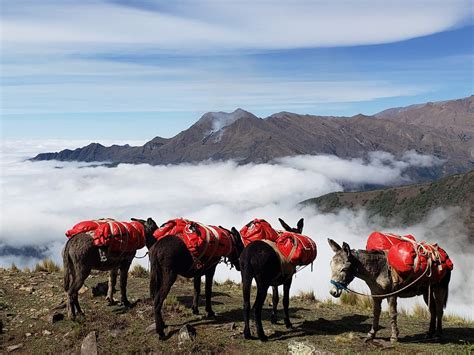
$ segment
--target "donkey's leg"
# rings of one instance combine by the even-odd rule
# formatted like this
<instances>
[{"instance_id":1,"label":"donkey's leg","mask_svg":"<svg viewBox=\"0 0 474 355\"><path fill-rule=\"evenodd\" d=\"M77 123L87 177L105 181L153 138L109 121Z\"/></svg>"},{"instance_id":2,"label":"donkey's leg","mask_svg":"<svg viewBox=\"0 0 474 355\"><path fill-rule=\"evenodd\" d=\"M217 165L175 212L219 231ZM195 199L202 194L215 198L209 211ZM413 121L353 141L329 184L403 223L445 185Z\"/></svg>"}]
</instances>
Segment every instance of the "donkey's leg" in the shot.
<instances>
[{"instance_id":1,"label":"donkey's leg","mask_svg":"<svg viewBox=\"0 0 474 355\"><path fill-rule=\"evenodd\" d=\"M391 342L397 342L398 340L399 331L397 323L397 297L389 297L388 299L391 328L391 339L390 337Z\"/></svg>"},{"instance_id":2,"label":"donkey's leg","mask_svg":"<svg viewBox=\"0 0 474 355\"><path fill-rule=\"evenodd\" d=\"M264 332L261 318L262 312L262 308L266 298L269 286L269 284L262 280L257 279L257 294L256 299L254 305L255 316L255 320L257 331L258 338L262 341L267 341L268 339Z\"/></svg>"},{"instance_id":3,"label":"donkey's leg","mask_svg":"<svg viewBox=\"0 0 474 355\"><path fill-rule=\"evenodd\" d=\"M284 309L284 319L285 325L288 329L292 328L292 324L289 317L289 299L290 299L289 295L290 289L292 282L292 278L289 279L289 280L284 283L283 305Z\"/></svg>"},{"instance_id":4,"label":"donkey's leg","mask_svg":"<svg viewBox=\"0 0 474 355\"><path fill-rule=\"evenodd\" d=\"M276 324L277 322L277 309L279 301L279 297L278 286L272 286L272 308L271 323Z\"/></svg>"},{"instance_id":5,"label":"donkey's leg","mask_svg":"<svg viewBox=\"0 0 474 355\"><path fill-rule=\"evenodd\" d=\"M75 317L75 312L76 310L79 315L85 315L81 308L78 299L78 293L87 277L90 275L91 269L78 266L75 271L74 274L75 277L70 288L68 292L69 299L73 301L73 306L75 310L73 313L73 317Z\"/></svg>"},{"instance_id":6,"label":"donkey's leg","mask_svg":"<svg viewBox=\"0 0 474 355\"><path fill-rule=\"evenodd\" d=\"M376 334L379 329L379 321L381 312L381 308L382 298L378 298L372 297L373 303L373 320L372 327L367 336L366 340L370 340L374 339Z\"/></svg>"},{"instance_id":7,"label":"donkey's leg","mask_svg":"<svg viewBox=\"0 0 474 355\"><path fill-rule=\"evenodd\" d=\"M244 329L243 333L245 339L251 339L251 333L249 324L250 312L250 306L251 286L253 277L250 272L246 268L242 268L242 281L243 303Z\"/></svg>"},{"instance_id":8,"label":"donkey's leg","mask_svg":"<svg viewBox=\"0 0 474 355\"><path fill-rule=\"evenodd\" d=\"M427 289L423 295L424 300L427 305L429 306L430 318L430 322L429 329L427 334L427 338L432 338L434 335L436 328L436 305L432 290L428 289Z\"/></svg>"},{"instance_id":9,"label":"donkey's leg","mask_svg":"<svg viewBox=\"0 0 474 355\"><path fill-rule=\"evenodd\" d=\"M131 263L133 259L128 259L130 260L123 261L121 265L120 266L120 283L121 299L121 303L128 309L131 305L127 297L127 289L128 273Z\"/></svg>"},{"instance_id":10,"label":"donkey's leg","mask_svg":"<svg viewBox=\"0 0 474 355\"><path fill-rule=\"evenodd\" d=\"M113 305L117 303L114 299L115 288L116 284L118 269L116 268L111 270L110 269L108 280L108 287L106 300L107 300L109 305Z\"/></svg>"},{"instance_id":11,"label":"donkey's leg","mask_svg":"<svg viewBox=\"0 0 474 355\"><path fill-rule=\"evenodd\" d=\"M193 280L194 285L193 300L192 310L193 314L198 315L199 313L199 308L198 308L200 296L201 288L201 276L195 276Z\"/></svg>"},{"instance_id":12,"label":"donkey's leg","mask_svg":"<svg viewBox=\"0 0 474 355\"><path fill-rule=\"evenodd\" d=\"M207 313L207 317L210 318L215 318L215 314L212 308L212 292L213 278L215 273L216 267L215 265L213 268L206 272L205 279L206 304L205 308Z\"/></svg>"},{"instance_id":13,"label":"donkey's leg","mask_svg":"<svg viewBox=\"0 0 474 355\"><path fill-rule=\"evenodd\" d=\"M161 273L159 277L160 282L159 288L155 294L154 301L154 305L155 321L156 331L158 334L160 339L164 339L165 335L164 331L165 325L162 316L162 312L161 312L163 304L169 292L177 277L177 273L171 269L163 270L160 267L157 271Z\"/></svg>"},{"instance_id":14,"label":"donkey's leg","mask_svg":"<svg viewBox=\"0 0 474 355\"><path fill-rule=\"evenodd\" d=\"M436 307L436 323L437 321L436 328L436 337L441 337L442 335L442 322L444 310L444 302L446 297L446 293L449 291L445 288L436 288L434 291L434 295Z\"/></svg>"}]
</instances>

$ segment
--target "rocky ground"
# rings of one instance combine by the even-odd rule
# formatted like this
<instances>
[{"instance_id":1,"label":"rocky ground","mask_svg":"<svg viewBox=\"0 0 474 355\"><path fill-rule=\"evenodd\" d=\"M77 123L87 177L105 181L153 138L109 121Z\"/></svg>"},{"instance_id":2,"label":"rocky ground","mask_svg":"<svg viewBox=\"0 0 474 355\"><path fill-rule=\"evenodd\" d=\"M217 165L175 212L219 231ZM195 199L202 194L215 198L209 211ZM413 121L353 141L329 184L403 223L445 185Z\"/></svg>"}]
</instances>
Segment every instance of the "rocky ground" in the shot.
<instances>
[{"instance_id":1,"label":"rocky ground","mask_svg":"<svg viewBox=\"0 0 474 355\"><path fill-rule=\"evenodd\" d=\"M23 272L0 269L0 319L2 328L0 336L0 353L80 353L82 348L83 352L93 353L96 348L99 354L110 353L143 352L188 353L195 352L218 353L307 353L313 349L313 353L392 352L420 353L471 353L474 349L474 324L459 320L445 321L445 338L440 342L430 342L423 340L428 320L406 315L399 316L400 340L396 345L389 342L390 331L388 315L384 313L381 320L380 340L364 343L362 338L370 329L371 311L360 307L317 301L307 295L293 298L290 304L294 329L288 331L283 324L281 313L279 323L273 326L269 321L271 308L266 306L264 327L270 339L265 343L255 340L244 340L242 336L242 303L240 286L229 282L215 285L213 301L216 320L194 315L189 311L192 298L192 281L179 279L167 300L164 314L170 336L168 340L159 341L153 330L152 306L148 298L148 279L144 277L130 277L129 282L129 297L134 303L133 309L127 310L120 306L108 306L103 296L93 297L91 288L98 283L106 281L106 273L97 273L88 278L79 299L86 313L85 318L75 322L64 319L66 314L63 301L62 276L61 272ZM205 313L203 305L200 312Z\"/></svg>"}]
</instances>

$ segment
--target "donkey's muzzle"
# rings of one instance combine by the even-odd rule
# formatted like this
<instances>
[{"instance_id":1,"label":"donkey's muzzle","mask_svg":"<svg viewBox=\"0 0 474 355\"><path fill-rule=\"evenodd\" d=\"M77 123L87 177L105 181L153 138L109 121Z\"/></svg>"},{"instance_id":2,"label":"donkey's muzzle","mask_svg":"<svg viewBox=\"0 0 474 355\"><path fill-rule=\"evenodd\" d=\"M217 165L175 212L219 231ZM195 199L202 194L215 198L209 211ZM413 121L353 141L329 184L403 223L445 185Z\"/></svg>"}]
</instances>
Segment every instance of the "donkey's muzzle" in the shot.
<instances>
[{"instance_id":1,"label":"donkey's muzzle","mask_svg":"<svg viewBox=\"0 0 474 355\"><path fill-rule=\"evenodd\" d=\"M332 296L336 298L340 297L342 293L342 289L339 289L335 287L332 287L329 292Z\"/></svg>"}]
</instances>

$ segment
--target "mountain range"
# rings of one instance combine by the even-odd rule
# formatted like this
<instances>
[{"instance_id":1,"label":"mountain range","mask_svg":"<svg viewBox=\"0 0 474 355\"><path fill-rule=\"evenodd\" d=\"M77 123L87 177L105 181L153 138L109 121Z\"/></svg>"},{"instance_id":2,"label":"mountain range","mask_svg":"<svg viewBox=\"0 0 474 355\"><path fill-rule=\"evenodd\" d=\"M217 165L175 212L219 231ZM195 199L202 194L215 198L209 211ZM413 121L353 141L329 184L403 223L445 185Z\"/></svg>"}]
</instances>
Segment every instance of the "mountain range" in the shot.
<instances>
[{"instance_id":1,"label":"mountain range","mask_svg":"<svg viewBox=\"0 0 474 355\"><path fill-rule=\"evenodd\" d=\"M374 151L386 151L400 158L407 150L413 150L419 153L433 155L446 161L444 165L428 169L424 168L422 175L429 179L470 170L474 164L474 96L460 99L388 109L372 116L359 114L351 117L319 116L280 112L265 118L260 118L240 108L231 113L219 112L207 112L195 124L171 138L156 137L142 146L117 145L106 147L98 143L93 143L81 148L53 153L41 153L31 160L48 160L123 163L145 163L153 165L232 159L242 163L264 163L283 156L329 154L344 158L364 157L368 153Z\"/></svg>"}]
</instances>

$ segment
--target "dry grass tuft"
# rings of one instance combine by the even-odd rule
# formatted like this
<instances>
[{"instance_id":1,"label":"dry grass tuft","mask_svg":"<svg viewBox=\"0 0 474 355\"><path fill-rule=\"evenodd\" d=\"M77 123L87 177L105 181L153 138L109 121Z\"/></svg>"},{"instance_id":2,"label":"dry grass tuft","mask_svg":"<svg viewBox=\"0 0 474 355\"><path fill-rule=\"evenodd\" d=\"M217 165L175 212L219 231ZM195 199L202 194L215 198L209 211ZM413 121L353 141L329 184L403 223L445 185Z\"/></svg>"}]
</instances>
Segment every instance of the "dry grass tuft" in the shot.
<instances>
[{"instance_id":1,"label":"dry grass tuft","mask_svg":"<svg viewBox=\"0 0 474 355\"><path fill-rule=\"evenodd\" d=\"M142 266L138 264L135 264L133 268L131 269L130 274L131 276L139 278L146 278L149 276L149 272Z\"/></svg>"},{"instance_id":2,"label":"dry grass tuft","mask_svg":"<svg viewBox=\"0 0 474 355\"><path fill-rule=\"evenodd\" d=\"M352 332L348 332L350 333L347 333L340 335L334 337L334 341L337 343L348 343L353 341L358 337Z\"/></svg>"},{"instance_id":3,"label":"dry grass tuft","mask_svg":"<svg viewBox=\"0 0 474 355\"><path fill-rule=\"evenodd\" d=\"M453 323L453 324L465 326L472 327L474 326L474 320L465 318L461 316L452 314L446 314L443 316L443 320L447 322Z\"/></svg>"},{"instance_id":4,"label":"dry grass tuft","mask_svg":"<svg viewBox=\"0 0 474 355\"><path fill-rule=\"evenodd\" d=\"M31 273L31 269L28 267L24 267L22 271L22 272L27 273Z\"/></svg>"},{"instance_id":5,"label":"dry grass tuft","mask_svg":"<svg viewBox=\"0 0 474 355\"><path fill-rule=\"evenodd\" d=\"M16 265L15 263L12 263L10 267L10 270L14 272L20 272L20 270Z\"/></svg>"},{"instance_id":6,"label":"dry grass tuft","mask_svg":"<svg viewBox=\"0 0 474 355\"><path fill-rule=\"evenodd\" d=\"M175 313L186 313L188 310L185 305L184 305L180 303L175 295L168 295L163 304L163 307L165 311Z\"/></svg>"},{"instance_id":7,"label":"dry grass tuft","mask_svg":"<svg viewBox=\"0 0 474 355\"><path fill-rule=\"evenodd\" d=\"M413 307L411 313L411 314L414 318L423 319L428 319L430 318L430 314L427 306L424 305L419 303L416 303Z\"/></svg>"},{"instance_id":8,"label":"dry grass tuft","mask_svg":"<svg viewBox=\"0 0 474 355\"><path fill-rule=\"evenodd\" d=\"M317 301L314 291L301 291L296 295L291 298L303 301L313 301L311 302Z\"/></svg>"},{"instance_id":9,"label":"dry grass tuft","mask_svg":"<svg viewBox=\"0 0 474 355\"><path fill-rule=\"evenodd\" d=\"M352 293L347 292L343 292L341 295L340 300L340 304L353 306L358 308L365 309L371 309L373 305L372 303L372 299L370 297L366 297Z\"/></svg>"},{"instance_id":10,"label":"dry grass tuft","mask_svg":"<svg viewBox=\"0 0 474 355\"><path fill-rule=\"evenodd\" d=\"M43 272L52 273L61 271L61 268L52 260L48 258L47 258L36 264L34 271L35 272Z\"/></svg>"}]
</instances>

